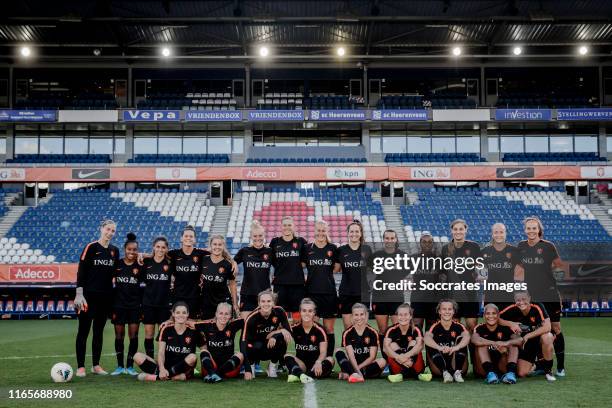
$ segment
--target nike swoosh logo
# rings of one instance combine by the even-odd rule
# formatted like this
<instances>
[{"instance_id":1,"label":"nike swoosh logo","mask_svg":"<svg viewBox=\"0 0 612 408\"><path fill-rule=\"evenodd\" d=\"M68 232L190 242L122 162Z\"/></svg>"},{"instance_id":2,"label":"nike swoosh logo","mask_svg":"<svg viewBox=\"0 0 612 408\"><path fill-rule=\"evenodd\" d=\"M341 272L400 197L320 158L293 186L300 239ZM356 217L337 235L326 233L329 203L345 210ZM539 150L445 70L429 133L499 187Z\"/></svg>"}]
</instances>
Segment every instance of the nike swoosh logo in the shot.
<instances>
[{"instance_id":1,"label":"nike swoosh logo","mask_svg":"<svg viewBox=\"0 0 612 408\"><path fill-rule=\"evenodd\" d=\"M505 177L511 177L515 175L523 172L527 170L528 169L521 169L519 170L513 171L507 172L509 171L504 170L502 174L504 178Z\"/></svg>"},{"instance_id":2,"label":"nike swoosh logo","mask_svg":"<svg viewBox=\"0 0 612 408\"><path fill-rule=\"evenodd\" d=\"M86 178L102 172L104 170L97 170L99 171L87 172L79 171L78 176L80 178Z\"/></svg>"},{"instance_id":3,"label":"nike swoosh logo","mask_svg":"<svg viewBox=\"0 0 612 408\"><path fill-rule=\"evenodd\" d=\"M587 270L583 269L584 265L581 265L576 273L579 276L588 276L605 270L609 268L609 266L605 265L598 266L591 269L587 269Z\"/></svg>"}]
</instances>

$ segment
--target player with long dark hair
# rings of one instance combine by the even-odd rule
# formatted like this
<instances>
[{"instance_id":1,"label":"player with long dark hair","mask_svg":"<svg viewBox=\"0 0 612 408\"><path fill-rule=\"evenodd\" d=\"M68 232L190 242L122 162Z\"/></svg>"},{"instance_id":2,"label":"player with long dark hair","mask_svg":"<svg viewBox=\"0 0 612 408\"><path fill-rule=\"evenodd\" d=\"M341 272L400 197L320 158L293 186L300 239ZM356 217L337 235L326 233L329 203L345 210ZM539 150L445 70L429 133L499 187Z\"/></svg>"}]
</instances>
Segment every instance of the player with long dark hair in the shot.
<instances>
[{"instance_id":1,"label":"player with long dark hair","mask_svg":"<svg viewBox=\"0 0 612 408\"><path fill-rule=\"evenodd\" d=\"M117 367L110 375L128 374L133 376L138 374L133 367L133 357L138 349L138 335L140 320L140 312L142 297L140 286L142 274L141 267L137 264L138 244L136 235L128 232L124 247L124 256L117 264L114 279L115 283L113 303L112 320L115 331L115 350L117 358ZM127 359L124 367L124 340L126 323L128 327L129 345Z\"/></svg>"},{"instance_id":2,"label":"player with long dark hair","mask_svg":"<svg viewBox=\"0 0 612 408\"><path fill-rule=\"evenodd\" d=\"M139 366L143 372L138 375L138 379L142 381L152 381L165 380L184 381L192 377L197 361L196 348L203 349L205 343L201 333L187 325L189 310L185 302L179 301L172 306L172 322L164 324L160 331L158 339L159 343L157 361L147 354L137 352L133 359Z\"/></svg>"},{"instance_id":3,"label":"player with long dark hair","mask_svg":"<svg viewBox=\"0 0 612 408\"><path fill-rule=\"evenodd\" d=\"M100 359L103 343L103 332L112 307L111 301L113 288L112 283L116 265L119 260L119 249L110 243L116 231L116 223L111 220L106 220L101 223L99 239L88 244L82 252L78 266L76 295L74 300L74 304L78 314L78 329L76 339L77 377L86 377L85 363L86 345L88 336L93 324L92 353L92 373L102 375L108 374L100 365Z\"/></svg>"},{"instance_id":4,"label":"player with long dark hair","mask_svg":"<svg viewBox=\"0 0 612 408\"><path fill-rule=\"evenodd\" d=\"M154 358L154 337L156 325L160 325L170 317L170 304L171 300L170 295L171 273L170 271L171 263L167 257L168 249L168 241L164 236L158 236L153 242L153 257L144 259L142 269L142 280L145 284L145 288L143 294L142 307L145 336L144 344L146 353L150 358Z\"/></svg>"},{"instance_id":5,"label":"player with long dark hair","mask_svg":"<svg viewBox=\"0 0 612 408\"><path fill-rule=\"evenodd\" d=\"M370 246L365 244L363 226L359 221L355 220L347 226L348 243L338 248L338 261L341 267L342 277L339 289L339 311L342 317L344 329L348 328L351 324L352 318L352 307L355 303L359 303L363 302L362 296L368 295L365 268L372 255L372 250Z\"/></svg>"}]
</instances>

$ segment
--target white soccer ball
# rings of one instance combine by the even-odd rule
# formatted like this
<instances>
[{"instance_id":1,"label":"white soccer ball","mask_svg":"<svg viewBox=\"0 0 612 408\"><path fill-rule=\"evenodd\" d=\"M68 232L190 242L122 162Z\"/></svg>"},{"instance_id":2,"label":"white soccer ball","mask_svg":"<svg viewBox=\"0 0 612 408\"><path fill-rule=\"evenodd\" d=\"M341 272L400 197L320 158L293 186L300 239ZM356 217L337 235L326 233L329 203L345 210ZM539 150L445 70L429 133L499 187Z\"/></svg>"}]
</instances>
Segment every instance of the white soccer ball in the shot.
<instances>
[{"instance_id":1,"label":"white soccer ball","mask_svg":"<svg viewBox=\"0 0 612 408\"><path fill-rule=\"evenodd\" d=\"M57 383L70 382L73 376L73 370L71 366L67 363L63 362L59 362L54 365L51 370L50 374L53 381Z\"/></svg>"}]
</instances>

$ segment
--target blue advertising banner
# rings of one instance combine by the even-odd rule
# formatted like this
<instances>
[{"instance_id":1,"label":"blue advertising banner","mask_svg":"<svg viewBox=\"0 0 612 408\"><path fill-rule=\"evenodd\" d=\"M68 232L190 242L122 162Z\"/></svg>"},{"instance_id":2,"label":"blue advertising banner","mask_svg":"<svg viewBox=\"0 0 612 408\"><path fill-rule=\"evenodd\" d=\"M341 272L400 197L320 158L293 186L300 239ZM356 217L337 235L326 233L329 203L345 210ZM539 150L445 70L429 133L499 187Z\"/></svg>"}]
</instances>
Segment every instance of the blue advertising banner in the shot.
<instances>
[{"instance_id":1,"label":"blue advertising banner","mask_svg":"<svg viewBox=\"0 0 612 408\"><path fill-rule=\"evenodd\" d=\"M57 117L57 111L53 110L0 110L0 121L7 122L47 122L56 121Z\"/></svg>"},{"instance_id":2,"label":"blue advertising banner","mask_svg":"<svg viewBox=\"0 0 612 408\"><path fill-rule=\"evenodd\" d=\"M577 109L557 109L557 120L591 120L596 121L600 120L605 121L612 120L612 108L581 108Z\"/></svg>"},{"instance_id":3,"label":"blue advertising banner","mask_svg":"<svg viewBox=\"0 0 612 408\"><path fill-rule=\"evenodd\" d=\"M552 119L552 113L551 109L496 109L495 115L495 119L499 121L548 121Z\"/></svg>"},{"instance_id":4,"label":"blue advertising banner","mask_svg":"<svg viewBox=\"0 0 612 408\"><path fill-rule=\"evenodd\" d=\"M145 122L176 122L180 121L180 110L124 110L123 113L123 121L130 122L134 121Z\"/></svg>"},{"instance_id":5,"label":"blue advertising banner","mask_svg":"<svg viewBox=\"0 0 612 408\"><path fill-rule=\"evenodd\" d=\"M242 115L241 111L233 110L235 111L226 111L207 110L203 111L185 111L185 122L204 122L223 121L227 122L238 121L242 121Z\"/></svg>"},{"instance_id":6,"label":"blue advertising banner","mask_svg":"<svg viewBox=\"0 0 612 408\"><path fill-rule=\"evenodd\" d=\"M361 110L311 110L309 120L316 121L361 121L366 120L366 112Z\"/></svg>"},{"instance_id":7,"label":"blue advertising banner","mask_svg":"<svg viewBox=\"0 0 612 408\"><path fill-rule=\"evenodd\" d=\"M428 117L427 110L421 109L405 109L401 110L373 110L371 118L374 121L427 121Z\"/></svg>"},{"instance_id":8,"label":"blue advertising banner","mask_svg":"<svg viewBox=\"0 0 612 408\"><path fill-rule=\"evenodd\" d=\"M254 111L248 111L248 121L252 122L265 121L304 121L304 110L256 110Z\"/></svg>"}]
</instances>

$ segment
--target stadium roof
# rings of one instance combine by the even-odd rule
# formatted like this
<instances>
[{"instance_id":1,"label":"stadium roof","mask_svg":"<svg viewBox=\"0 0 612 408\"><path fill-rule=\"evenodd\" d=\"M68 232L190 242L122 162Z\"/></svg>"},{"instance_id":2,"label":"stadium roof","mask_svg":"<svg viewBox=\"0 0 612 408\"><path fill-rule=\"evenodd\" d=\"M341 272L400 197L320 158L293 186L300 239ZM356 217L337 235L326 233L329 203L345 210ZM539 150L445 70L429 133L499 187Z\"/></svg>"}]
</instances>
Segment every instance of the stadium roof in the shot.
<instances>
[{"instance_id":1,"label":"stadium roof","mask_svg":"<svg viewBox=\"0 0 612 408\"><path fill-rule=\"evenodd\" d=\"M30 45L41 58L93 58L93 48L101 49L101 58L136 59L158 58L161 45L172 46L176 57L197 59L227 56L238 59L255 56L258 45L271 44L276 56L298 57L330 55L330 48L340 45L346 47L350 56L377 59L424 56L431 58L447 56L449 47L461 44L465 54L482 56L509 55L511 46L522 45L528 55L571 55L576 44L585 44L599 57L612 57L612 1L602 0L360 0L263 1L257 0L201 1L178 0L148 1L77 0L61 1L20 0L3 3L3 15L0 19L0 57L13 58L17 46Z\"/></svg>"}]
</instances>

